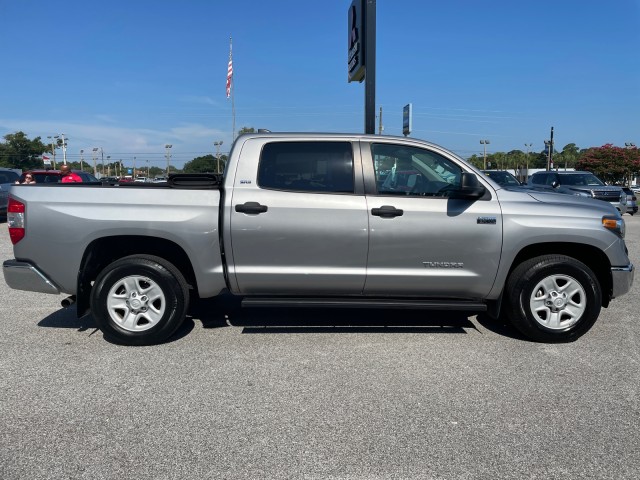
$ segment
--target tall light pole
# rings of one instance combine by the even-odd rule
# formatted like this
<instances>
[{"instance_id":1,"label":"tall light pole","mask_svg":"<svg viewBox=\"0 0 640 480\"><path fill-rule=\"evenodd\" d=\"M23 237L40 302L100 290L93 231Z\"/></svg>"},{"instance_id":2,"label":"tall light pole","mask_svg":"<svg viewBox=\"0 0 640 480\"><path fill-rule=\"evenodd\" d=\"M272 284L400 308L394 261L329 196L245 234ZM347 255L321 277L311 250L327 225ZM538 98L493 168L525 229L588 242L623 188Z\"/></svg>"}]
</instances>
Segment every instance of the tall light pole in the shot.
<instances>
[{"instance_id":1,"label":"tall light pole","mask_svg":"<svg viewBox=\"0 0 640 480\"><path fill-rule=\"evenodd\" d=\"M149 161L148 159L146 160L147 166L147 181L149 181L150 177L150 172Z\"/></svg>"},{"instance_id":2,"label":"tall light pole","mask_svg":"<svg viewBox=\"0 0 640 480\"><path fill-rule=\"evenodd\" d=\"M219 175L220 171L220 147L223 143L223 141L217 141L213 143L216 148L217 168L217 172Z\"/></svg>"},{"instance_id":3,"label":"tall light pole","mask_svg":"<svg viewBox=\"0 0 640 480\"><path fill-rule=\"evenodd\" d=\"M166 152L165 156L166 156L167 163L166 172L167 177L168 177L170 168L170 164L171 152L172 145L170 144L166 144L165 146Z\"/></svg>"},{"instance_id":4,"label":"tall light pole","mask_svg":"<svg viewBox=\"0 0 640 480\"><path fill-rule=\"evenodd\" d=\"M110 170L110 156L107 156L107 176L109 176L111 175ZM104 174L104 171L103 172Z\"/></svg>"},{"instance_id":5,"label":"tall light pole","mask_svg":"<svg viewBox=\"0 0 640 480\"><path fill-rule=\"evenodd\" d=\"M93 155L92 153L93 162L94 176L97 176L97 167L96 163L97 157L97 151L100 150L96 147L92 149Z\"/></svg>"},{"instance_id":6,"label":"tall light pole","mask_svg":"<svg viewBox=\"0 0 640 480\"><path fill-rule=\"evenodd\" d=\"M80 163L81 169L79 170L83 171L83 163L84 159L83 155L84 151L82 148L80 151Z\"/></svg>"},{"instance_id":7,"label":"tall light pole","mask_svg":"<svg viewBox=\"0 0 640 480\"><path fill-rule=\"evenodd\" d=\"M487 168L486 163L486 145L491 143L490 142L490 141L485 139L481 139L483 140L480 140L480 145L481 143L484 147L484 153L483 157L484 157L483 165L483 169L487 170L485 169Z\"/></svg>"}]
</instances>

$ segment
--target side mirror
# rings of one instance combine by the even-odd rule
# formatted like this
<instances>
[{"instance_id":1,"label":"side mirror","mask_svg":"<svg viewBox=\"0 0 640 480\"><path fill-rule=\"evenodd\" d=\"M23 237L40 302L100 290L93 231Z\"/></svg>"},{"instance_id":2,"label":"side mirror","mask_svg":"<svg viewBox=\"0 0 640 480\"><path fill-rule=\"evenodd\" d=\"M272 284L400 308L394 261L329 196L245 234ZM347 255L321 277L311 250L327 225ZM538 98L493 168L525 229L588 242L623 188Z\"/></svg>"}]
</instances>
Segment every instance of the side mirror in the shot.
<instances>
[{"instance_id":1,"label":"side mirror","mask_svg":"<svg viewBox=\"0 0 640 480\"><path fill-rule=\"evenodd\" d=\"M461 176L461 182L459 190L457 190L453 196L453 198L466 199L477 199L483 197L486 191L485 187L479 182L477 176L473 173L467 172L463 172Z\"/></svg>"},{"instance_id":2,"label":"side mirror","mask_svg":"<svg viewBox=\"0 0 640 480\"><path fill-rule=\"evenodd\" d=\"M556 180L554 180L551 184L552 188L554 188L554 189L560 186L560 183Z\"/></svg>"}]
</instances>

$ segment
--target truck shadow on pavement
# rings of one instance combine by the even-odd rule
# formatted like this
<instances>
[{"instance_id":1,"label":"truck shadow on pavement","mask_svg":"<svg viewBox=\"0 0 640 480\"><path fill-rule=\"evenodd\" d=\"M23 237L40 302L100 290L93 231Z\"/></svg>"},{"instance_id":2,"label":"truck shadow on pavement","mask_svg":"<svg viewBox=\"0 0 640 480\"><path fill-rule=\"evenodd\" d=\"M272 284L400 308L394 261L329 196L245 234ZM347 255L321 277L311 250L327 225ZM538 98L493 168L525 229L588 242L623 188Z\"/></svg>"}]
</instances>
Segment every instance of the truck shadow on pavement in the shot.
<instances>
[{"instance_id":1,"label":"truck shadow on pavement","mask_svg":"<svg viewBox=\"0 0 640 480\"><path fill-rule=\"evenodd\" d=\"M499 336L521 340L527 340L510 325L492 319L484 314L477 315L475 324L470 318L474 316L464 312L421 310L391 309L297 308L241 308L239 299L224 295L214 299L195 300L192 304L185 322L166 343L171 343L189 335L199 320L206 329L229 327L240 327L243 334L340 333L383 333L466 334L470 331L482 333L477 324ZM74 329L80 332L90 331L92 336L99 328L92 315L88 314L77 319L77 309L73 306L55 311L38 322L38 326L48 328Z\"/></svg>"},{"instance_id":2,"label":"truck shadow on pavement","mask_svg":"<svg viewBox=\"0 0 640 480\"><path fill-rule=\"evenodd\" d=\"M192 306L190 318L194 321L200 320L204 328L217 328L226 326L243 327L242 334L317 333L354 333L358 332L377 333L451 333L466 334L468 329L477 330L476 326L464 312L447 312L420 310L413 310L327 308L241 308L239 299L227 296L215 299L199 300Z\"/></svg>"}]
</instances>

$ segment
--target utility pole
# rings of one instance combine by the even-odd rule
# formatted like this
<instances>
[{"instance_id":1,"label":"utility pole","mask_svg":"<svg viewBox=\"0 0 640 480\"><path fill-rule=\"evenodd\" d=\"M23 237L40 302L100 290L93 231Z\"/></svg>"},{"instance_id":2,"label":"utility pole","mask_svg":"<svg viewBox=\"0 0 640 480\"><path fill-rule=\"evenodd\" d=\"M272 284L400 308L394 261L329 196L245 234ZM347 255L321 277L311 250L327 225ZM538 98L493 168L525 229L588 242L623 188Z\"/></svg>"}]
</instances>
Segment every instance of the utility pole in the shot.
<instances>
[{"instance_id":1,"label":"utility pole","mask_svg":"<svg viewBox=\"0 0 640 480\"><path fill-rule=\"evenodd\" d=\"M62 139L63 158L63 160L64 165L68 164L67 163L66 158L66 145L67 147L66 141L64 135L65 135L64 133L60 134L60 135Z\"/></svg>"},{"instance_id":2,"label":"utility pole","mask_svg":"<svg viewBox=\"0 0 640 480\"><path fill-rule=\"evenodd\" d=\"M551 128L550 139L549 160L551 168L553 168L553 160L554 140L553 141L554 134L554 129L553 126Z\"/></svg>"},{"instance_id":3,"label":"utility pole","mask_svg":"<svg viewBox=\"0 0 640 480\"><path fill-rule=\"evenodd\" d=\"M485 171L487 167L486 162L486 145L491 143L489 142L491 141L484 139L482 140L480 140L480 145L481 143L484 147L484 152L483 159L484 157L483 164L483 168Z\"/></svg>"},{"instance_id":4,"label":"utility pole","mask_svg":"<svg viewBox=\"0 0 640 480\"><path fill-rule=\"evenodd\" d=\"M220 147L223 143L223 141L216 141L215 143L214 141L214 146L216 146L216 152L217 164L216 173L220 174Z\"/></svg>"},{"instance_id":5,"label":"utility pole","mask_svg":"<svg viewBox=\"0 0 640 480\"><path fill-rule=\"evenodd\" d=\"M92 155L93 162L94 176L98 177L97 176L97 167L96 163L97 159L97 154L98 148L96 147L92 149L93 154Z\"/></svg>"},{"instance_id":6,"label":"utility pole","mask_svg":"<svg viewBox=\"0 0 640 480\"><path fill-rule=\"evenodd\" d=\"M529 157L529 150L531 146L532 148L532 143L525 143L526 150L526 172L524 178L525 179L528 181Z\"/></svg>"},{"instance_id":7,"label":"utility pole","mask_svg":"<svg viewBox=\"0 0 640 480\"><path fill-rule=\"evenodd\" d=\"M383 115L382 110L383 110L382 107L380 107L379 112L379 135L382 135L384 129L383 125L382 116Z\"/></svg>"},{"instance_id":8,"label":"utility pole","mask_svg":"<svg viewBox=\"0 0 640 480\"><path fill-rule=\"evenodd\" d=\"M166 173L167 177L169 176L170 166L171 150L172 146L171 144L167 144L165 145L166 153L166 158L167 162Z\"/></svg>"},{"instance_id":9,"label":"utility pole","mask_svg":"<svg viewBox=\"0 0 640 480\"><path fill-rule=\"evenodd\" d=\"M47 136L48 139L51 139L52 153L53 168L55 169L56 167L55 155L56 156L55 150L57 146L56 144L59 137L59 135L54 135L56 136Z\"/></svg>"},{"instance_id":10,"label":"utility pole","mask_svg":"<svg viewBox=\"0 0 640 480\"><path fill-rule=\"evenodd\" d=\"M81 169L83 172L83 163L84 159L83 155L84 151L82 148L80 151L80 159Z\"/></svg>"}]
</instances>

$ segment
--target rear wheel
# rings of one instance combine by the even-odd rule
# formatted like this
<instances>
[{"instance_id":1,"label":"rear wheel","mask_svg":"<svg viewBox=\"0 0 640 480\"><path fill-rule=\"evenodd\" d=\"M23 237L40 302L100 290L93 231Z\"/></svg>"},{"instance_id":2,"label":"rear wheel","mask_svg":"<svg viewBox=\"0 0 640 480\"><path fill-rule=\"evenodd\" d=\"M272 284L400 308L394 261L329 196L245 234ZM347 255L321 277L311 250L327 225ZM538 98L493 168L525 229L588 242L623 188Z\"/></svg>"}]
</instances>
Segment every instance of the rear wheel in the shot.
<instances>
[{"instance_id":1,"label":"rear wheel","mask_svg":"<svg viewBox=\"0 0 640 480\"><path fill-rule=\"evenodd\" d=\"M583 263L573 258L562 255L545 255L528 260L516 267L510 276L506 286L505 313L513 325L522 333L533 340L545 342L567 342L575 340L587 332L594 324L601 310L601 289L594 273Z\"/></svg>"},{"instance_id":2,"label":"rear wheel","mask_svg":"<svg viewBox=\"0 0 640 480\"><path fill-rule=\"evenodd\" d=\"M128 345L146 345L159 343L170 337L183 322L188 308L189 294L188 286L183 276L175 266L165 260L158 257L145 255L137 255L122 258L108 265L98 276L91 292L91 309L98 325L107 338L117 343Z\"/></svg>"}]
</instances>

